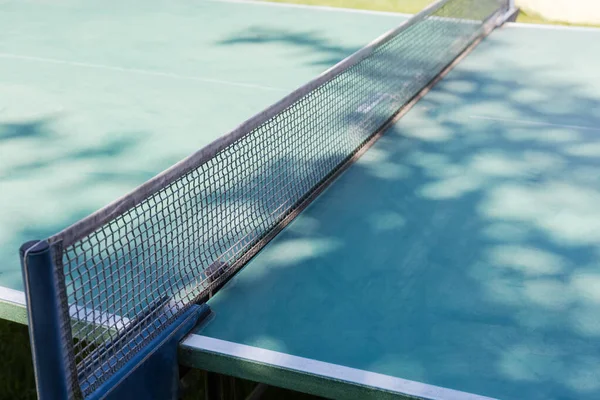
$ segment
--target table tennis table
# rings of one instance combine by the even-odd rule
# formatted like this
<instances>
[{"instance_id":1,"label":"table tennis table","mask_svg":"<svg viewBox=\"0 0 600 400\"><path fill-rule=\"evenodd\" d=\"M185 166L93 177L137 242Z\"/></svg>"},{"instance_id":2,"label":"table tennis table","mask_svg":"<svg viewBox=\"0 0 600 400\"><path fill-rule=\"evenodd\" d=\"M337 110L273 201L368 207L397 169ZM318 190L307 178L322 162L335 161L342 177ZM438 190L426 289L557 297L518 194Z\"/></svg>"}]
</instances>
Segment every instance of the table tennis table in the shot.
<instances>
[{"instance_id":1,"label":"table tennis table","mask_svg":"<svg viewBox=\"0 0 600 400\"><path fill-rule=\"evenodd\" d=\"M332 398L395 398L399 396L434 399L501 398L536 399L563 398L594 399L600 397L600 352L596 344L600 331L600 271L597 265L600 214L596 206L600 200L600 117L600 29L507 25L491 34L400 119L386 129L385 134L207 301L212 312L179 345L179 360L182 365Z\"/></svg>"},{"instance_id":2,"label":"table tennis table","mask_svg":"<svg viewBox=\"0 0 600 400\"><path fill-rule=\"evenodd\" d=\"M9 33L0 42L0 191L0 318L25 324L23 282L16 249L32 237L47 237L111 202L198 149L203 147L372 40L407 19L406 15L298 6L272 3L199 0L168 4L160 0L149 2L143 11L136 2L111 1L99 6L81 1L71 1L61 4L38 4L4 0L0 6L0 23ZM102 13L102 6L116 11L110 20ZM361 28L349 32L348 25Z\"/></svg>"},{"instance_id":3,"label":"table tennis table","mask_svg":"<svg viewBox=\"0 0 600 400\"><path fill-rule=\"evenodd\" d=\"M600 320L593 316L600 310L600 272L597 261L600 213L595 209L600 199L600 113L600 30L509 24L489 36L409 112L208 302L214 315L181 343L180 358L187 365L333 398L388 398L399 392L421 398L454 399L487 397L508 399L595 398L600 397L600 352L596 344L600 330Z\"/></svg>"}]
</instances>

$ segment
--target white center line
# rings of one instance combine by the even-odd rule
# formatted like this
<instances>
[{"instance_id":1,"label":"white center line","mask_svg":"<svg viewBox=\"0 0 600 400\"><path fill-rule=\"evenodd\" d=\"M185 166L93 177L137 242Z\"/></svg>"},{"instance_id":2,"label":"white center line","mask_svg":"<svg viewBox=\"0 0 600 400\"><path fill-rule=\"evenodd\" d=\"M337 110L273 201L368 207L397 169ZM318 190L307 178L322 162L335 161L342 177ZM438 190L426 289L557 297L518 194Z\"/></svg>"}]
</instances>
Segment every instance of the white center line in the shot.
<instances>
[{"instance_id":1,"label":"white center line","mask_svg":"<svg viewBox=\"0 0 600 400\"><path fill-rule=\"evenodd\" d=\"M480 116L473 115L469 118L474 119L508 122L519 124L534 125L538 125L560 127L565 128L585 130L600 131L600 127L580 126L576 125L572 125L558 124L536 121L525 120L513 119L508 119L492 117Z\"/></svg>"},{"instance_id":2,"label":"white center line","mask_svg":"<svg viewBox=\"0 0 600 400\"><path fill-rule=\"evenodd\" d=\"M16 54L0 53L0 58L48 63L55 64L59 64L77 67L106 70L159 77L175 79L194 81L206 83L210 83L257 89L272 91L288 92L289 90L264 85L236 82L216 79L182 75L174 73L164 72L133 68L129 68L105 65L71 61L31 56L20 55Z\"/></svg>"}]
</instances>

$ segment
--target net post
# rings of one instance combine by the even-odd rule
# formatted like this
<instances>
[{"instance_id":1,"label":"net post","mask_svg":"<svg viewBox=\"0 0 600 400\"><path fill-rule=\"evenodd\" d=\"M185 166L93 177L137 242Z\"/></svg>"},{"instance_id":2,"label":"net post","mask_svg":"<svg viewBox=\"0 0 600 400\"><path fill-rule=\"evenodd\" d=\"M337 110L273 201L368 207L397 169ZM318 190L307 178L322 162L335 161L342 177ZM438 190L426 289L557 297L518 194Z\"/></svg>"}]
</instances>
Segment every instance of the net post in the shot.
<instances>
[{"instance_id":1,"label":"net post","mask_svg":"<svg viewBox=\"0 0 600 400\"><path fill-rule=\"evenodd\" d=\"M516 21L519 14L519 9L516 5L515 0L507 0L507 6L508 8L503 19L502 23L509 22L514 22Z\"/></svg>"},{"instance_id":2,"label":"net post","mask_svg":"<svg viewBox=\"0 0 600 400\"><path fill-rule=\"evenodd\" d=\"M30 340L35 373L36 387L39 399L62 399L71 398L72 394L69 385L69 370L64 355L64 344L61 333L61 319L58 288L55 272L51 246L45 241L31 241L22 245L20 249L20 255L25 288Z\"/></svg>"}]
</instances>

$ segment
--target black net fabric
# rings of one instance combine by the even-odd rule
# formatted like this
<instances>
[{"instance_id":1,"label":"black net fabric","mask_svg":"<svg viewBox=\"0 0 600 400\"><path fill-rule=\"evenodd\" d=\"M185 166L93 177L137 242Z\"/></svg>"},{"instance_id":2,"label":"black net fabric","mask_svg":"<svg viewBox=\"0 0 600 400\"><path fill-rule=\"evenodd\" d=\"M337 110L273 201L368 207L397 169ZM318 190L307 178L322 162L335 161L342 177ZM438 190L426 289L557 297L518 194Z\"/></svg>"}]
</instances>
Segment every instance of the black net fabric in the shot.
<instances>
[{"instance_id":1,"label":"black net fabric","mask_svg":"<svg viewBox=\"0 0 600 400\"><path fill-rule=\"evenodd\" d=\"M67 357L74 376L73 386L83 396L90 394L190 305L205 297L248 259L274 229L355 153L393 116L474 41L507 6L505 0L451 0L441 1L365 51L333 74L325 74L305 92L297 91L295 100L267 118L206 159L198 158L192 168L188 165L163 187L141 196L140 191L130 194L131 207L101 218L92 217L81 234L68 229L50 239L57 255L57 265L64 277L61 301L70 321L64 328Z\"/></svg>"}]
</instances>

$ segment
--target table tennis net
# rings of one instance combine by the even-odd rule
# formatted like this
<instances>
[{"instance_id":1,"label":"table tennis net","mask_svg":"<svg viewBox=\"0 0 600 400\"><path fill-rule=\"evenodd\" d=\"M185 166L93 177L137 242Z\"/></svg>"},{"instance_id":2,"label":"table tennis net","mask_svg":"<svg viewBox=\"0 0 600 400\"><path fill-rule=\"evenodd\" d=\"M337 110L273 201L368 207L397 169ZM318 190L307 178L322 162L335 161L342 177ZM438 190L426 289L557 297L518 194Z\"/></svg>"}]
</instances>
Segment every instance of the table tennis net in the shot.
<instances>
[{"instance_id":1,"label":"table tennis net","mask_svg":"<svg viewBox=\"0 0 600 400\"><path fill-rule=\"evenodd\" d=\"M71 389L76 396L88 396L154 337L166 325L194 303L205 298L256 253L311 197L405 105L434 79L470 45L493 26L508 9L508 0L442 0L356 53L236 129L110 205L49 239L54 251L57 274L61 278L60 297L65 358L71 373Z\"/></svg>"}]
</instances>

